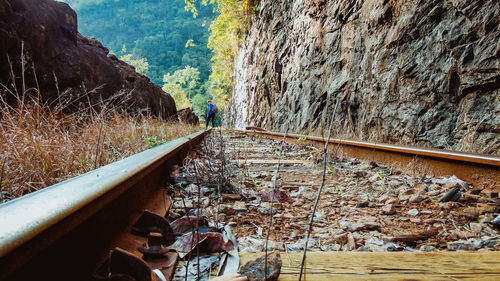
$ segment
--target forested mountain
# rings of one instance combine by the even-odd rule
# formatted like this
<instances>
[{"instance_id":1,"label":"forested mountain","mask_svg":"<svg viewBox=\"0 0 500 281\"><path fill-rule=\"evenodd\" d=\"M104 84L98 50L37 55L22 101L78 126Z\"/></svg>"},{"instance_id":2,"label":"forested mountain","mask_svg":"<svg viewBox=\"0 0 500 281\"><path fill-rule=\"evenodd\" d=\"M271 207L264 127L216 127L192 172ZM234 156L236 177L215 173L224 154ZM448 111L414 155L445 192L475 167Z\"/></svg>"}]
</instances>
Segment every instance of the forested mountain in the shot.
<instances>
[{"instance_id":1,"label":"forested mountain","mask_svg":"<svg viewBox=\"0 0 500 281\"><path fill-rule=\"evenodd\" d=\"M192 13L185 10L185 2L181 0L62 0L70 5L78 13L79 30L83 35L95 37L120 58L127 54L126 61L134 60L138 64L143 66L147 62L145 74L157 85L162 85L164 74L171 73L189 66L196 68L200 71L201 86L210 74L210 59L212 55L207 46L208 34L208 28L214 17L211 6L198 6L198 16L194 19Z\"/></svg>"}]
</instances>

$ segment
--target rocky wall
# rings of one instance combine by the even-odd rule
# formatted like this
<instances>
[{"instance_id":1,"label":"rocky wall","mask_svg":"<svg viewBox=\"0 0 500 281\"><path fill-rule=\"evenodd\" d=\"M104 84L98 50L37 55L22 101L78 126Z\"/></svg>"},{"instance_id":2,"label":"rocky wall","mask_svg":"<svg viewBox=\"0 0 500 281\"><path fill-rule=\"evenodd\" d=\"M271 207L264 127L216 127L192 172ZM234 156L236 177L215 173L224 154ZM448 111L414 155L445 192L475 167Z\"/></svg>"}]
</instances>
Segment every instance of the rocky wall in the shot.
<instances>
[{"instance_id":1,"label":"rocky wall","mask_svg":"<svg viewBox=\"0 0 500 281\"><path fill-rule=\"evenodd\" d=\"M262 0L238 57L231 123L237 127L254 126L281 131L309 132L325 136L336 101L339 105L334 121L335 135L366 140L429 146L440 148L498 154L500 150L500 1L431 0Z\"/></svg>"}]
</instances>

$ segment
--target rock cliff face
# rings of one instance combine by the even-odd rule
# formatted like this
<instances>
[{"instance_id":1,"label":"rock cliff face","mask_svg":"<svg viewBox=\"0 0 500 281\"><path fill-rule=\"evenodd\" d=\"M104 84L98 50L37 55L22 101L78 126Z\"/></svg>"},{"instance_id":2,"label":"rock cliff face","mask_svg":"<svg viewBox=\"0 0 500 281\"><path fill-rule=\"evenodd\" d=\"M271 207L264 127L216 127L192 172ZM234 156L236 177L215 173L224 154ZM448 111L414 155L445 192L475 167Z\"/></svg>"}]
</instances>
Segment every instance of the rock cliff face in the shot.
<instances>
[{"instance_id":1,"label":"rock cliff face","mask_svg":"<svg viewBox=\"0 0 500 281\"><path fill-rule=\"evenodd\" d=\"M284 131L288 125L291 131L325 134L336 102L339 101L334 126L336 134L368 140L394 142L499 154L500 146L500 1L427 0L262 0L247 37L246 45L241 48L237 61L236 84L233 100L231 123L238 127L249 125Z\"/></svg>"},{"instance_id":2,"label":"rock cliff face","mask_svg":"<svg viewBox=\"0 0 500 281\"><path fill-rule=\"evenodd\" d=\"M175 103L172 97L150 82L148 78L135 72L134 68L119 60L96 40L84 37L77 32L77 15L67 4L51 0L0 0L0 80L2 91L6 87L12 90L14 86L22 92L23 75L21 53L23 51L25 58L24 80L28 88L39 85L40 91L45 101L53 100L63 93L71 99L80 102L97 104L101 99L105 100L119 93L129 97L125 105L132 111L147 110L151 113L165 118L174 115L176 111ZM6 90L4 94L9 98Z\"/></svg>"}]
</instances>

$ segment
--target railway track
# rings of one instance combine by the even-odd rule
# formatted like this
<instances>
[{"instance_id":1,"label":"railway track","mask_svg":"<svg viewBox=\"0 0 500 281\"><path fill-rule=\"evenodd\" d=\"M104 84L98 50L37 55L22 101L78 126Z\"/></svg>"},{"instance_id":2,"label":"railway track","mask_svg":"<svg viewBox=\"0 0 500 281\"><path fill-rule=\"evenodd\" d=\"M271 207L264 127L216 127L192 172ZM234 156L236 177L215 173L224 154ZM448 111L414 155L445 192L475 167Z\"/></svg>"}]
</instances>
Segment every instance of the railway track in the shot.
<instances>
[{"instance_id":1,"label":"railway track","mask_svg":"<svg viewBox=\"0 0 500 281\"><path fill-rule=\"evenodd\" d=\"M500 191L500 157L496 156L485 155L442 150L384 144L336 139L331 139L329 145L330 151L334 150L346 156L363 160L380 162L385 164L411 168L418 165L421 170L427 170L436 176L450 176L454 175L476 186L493 193L493 196L497 196ZM309 142L317 147L322 148L327 139L321 137L293 134L286 134L286 142L295 144L301 139ZM246 131L233 131L274 139L279 141L283 139L284 133L279 133L266 131L260 128L252 127L248 127Z\"/></svg>"},{"instance_id":2,"label":"railway track","mask_svg":"<svg viewBox=\"0 0 500 281\"><path fill-rule=\"evenodd\" d=\"M201 142L207 132L202 131L170 142L64 182L6 203L0 206L0 280L91 280L92 276L109 255L109 251L116 246L137 243L134 239L127 239L126 235L145 209L153 209L165 212L168 207L163 187L168 179L171 166L179 164L193 148Z\"/></svg>"},{"instance_id":3,"label":"railway track","mask_svg":"<svg viewBox=\"0 0 500 281\"><path fill-rule=\"evenodd\" d=\"M181 165L184 159L202 140L208 131L197 133L155 148L46 189L7 203L0 206L0 280L30 280L34 279L49 280L89 280L96 278L95 274L108 259L110 250L119 247L131 250L141 245L145 241L130 234L130 229L146 209L162 216L166 216L170 206L164 187L166 181L171 180L170 173L174 165ZM490 197L497 197L500 189L500 158L495 157L424 150L366 143L334 140L329 145L338 152L340 145L344 155L388 164L396 164L406 166L410 163L421 165L438 175L445 176L455 175L488 192ZM234 141L249 135L282 140L285 135L253 129L245 131L237 131ZM325 140L317 137L293 135L287 135L287 142L296 144L300 138L310 144L320 146ZM298 159L290 160L288 164L285 159L279 159L288 167L305 164L312 162ZM277 159L260 160L262 165L275 165ZM243 158L234 159L233 164L240 165L251 155L244 155ZM232 149L236 147L230 138L226 140ZM247 151L252 155L260 148L256 147ZM165 275L171 274L172 266L164 270ZM257 159L253 159L254 164L259 164ZM240 218L244 217L246 213L240 213Z\"/></svg>"}]
</instances>

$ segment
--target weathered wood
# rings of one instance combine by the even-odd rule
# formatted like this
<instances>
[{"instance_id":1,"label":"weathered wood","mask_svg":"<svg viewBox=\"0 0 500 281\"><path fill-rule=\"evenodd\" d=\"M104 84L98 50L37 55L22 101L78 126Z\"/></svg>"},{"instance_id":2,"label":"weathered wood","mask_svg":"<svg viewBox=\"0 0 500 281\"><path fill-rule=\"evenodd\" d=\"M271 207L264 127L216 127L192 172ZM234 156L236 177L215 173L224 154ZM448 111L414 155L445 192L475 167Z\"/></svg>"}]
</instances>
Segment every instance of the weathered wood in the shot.
<instances>
[{"instance_id":1,"label":"weathered wood","mask_svg":"<svg viewBox=\"0 0 500 281\"><path fill-rule=\"evenodd\" d=\"M396 242L401 242L410 243L421 240L425 240L429 238L438 234L438 230L436 229L432 229L428 231L424 231L417 233L400 234L391 238L391 241Z\"/></svg>"},{"instance_id":2,"label":"weathered wood","mask_svg":"<svg viewBox=\"0 0 500 281\"><path fill-rule=\"evenodd\" d=\"M404 252L390 253L334 252L311 252L307 254L305 280L430 280L500 280L500 252L447 252L413 253ZM283 281L290 280L298 280L300 269L301 253L297 252L287 254L283 252L281 255L283 262L281 274L279 280ZM263 253L240 253L241 264L245 264L249 260L257 258Z\"/></svg>"},{"instance_id":3,"label":"weathered wood","mask_svg":"<svg viewBox=\"0 0 500 281\"><path fill-rule=\"evenodd\" d=\"M313 163L313 161L311 160L292 160L284 159L286 160L270 159L239 159L237 160L231 160L231 162L235 162L239 164L262 164L277 165L279 161L282 165L297 164L304 164Z\"/></svg>"},{"instance_id":4,"label":"weathered wood","mask_svg":"<svg viewBox=\"0 0 500 281\"><path fill-rule=\"evenodd\" d=\"M221 197L223 202L228 201L242 200L240 199L242 198L241 194L221 194Z\"/></svg>"}]
</instances>

